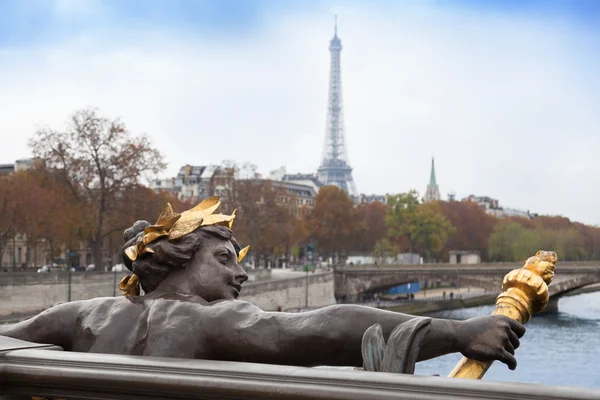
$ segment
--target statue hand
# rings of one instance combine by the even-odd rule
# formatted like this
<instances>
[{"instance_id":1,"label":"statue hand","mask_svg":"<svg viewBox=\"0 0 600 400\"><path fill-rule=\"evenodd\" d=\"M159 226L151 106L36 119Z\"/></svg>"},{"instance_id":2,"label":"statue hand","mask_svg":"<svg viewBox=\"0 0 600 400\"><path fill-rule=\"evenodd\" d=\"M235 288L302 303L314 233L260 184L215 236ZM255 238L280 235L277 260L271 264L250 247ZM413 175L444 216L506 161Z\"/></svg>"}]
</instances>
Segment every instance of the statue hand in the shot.
<instances>
[{"instance_id":1,"label":"statue hand","mask_svg":"<svg viewBox=\"0 0 600 400\"><path fill-rule=\"evenodd\" d=\"M481 361L485 361L498 360L508 365L511 370L515 370L517 363L514 355L515 349L519 347L519 339L525 332L525 327L518 322L507 317L501 316L483 316L473 318L460 322L457 328L457 339L460 351L465 357Z\"/></svg>"}]
</instances>

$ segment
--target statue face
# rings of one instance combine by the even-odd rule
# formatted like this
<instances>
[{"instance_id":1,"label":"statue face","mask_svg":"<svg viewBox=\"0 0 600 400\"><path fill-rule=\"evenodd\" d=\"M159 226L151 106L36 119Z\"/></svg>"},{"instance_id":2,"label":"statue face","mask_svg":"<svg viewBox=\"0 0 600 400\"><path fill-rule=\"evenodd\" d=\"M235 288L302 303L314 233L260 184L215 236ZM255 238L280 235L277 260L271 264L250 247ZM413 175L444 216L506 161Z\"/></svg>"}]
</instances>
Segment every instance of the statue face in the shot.
<instances>
[{"instance_id":1,"label":"statue face","mask_svg":"<svg viewBox=\"0 0 600 400\"><path fill-rule=\"evenodd\" d=\"M202 243L202 247L195 253L191 262L187 267L188 275L193 293L208 301L223 300L232 300L237 298L240 293L242 283L248 279L248 275L238 263L235 250L231 242L220 239L216 237L209 237Z\"/></svg>"}]
</instances>

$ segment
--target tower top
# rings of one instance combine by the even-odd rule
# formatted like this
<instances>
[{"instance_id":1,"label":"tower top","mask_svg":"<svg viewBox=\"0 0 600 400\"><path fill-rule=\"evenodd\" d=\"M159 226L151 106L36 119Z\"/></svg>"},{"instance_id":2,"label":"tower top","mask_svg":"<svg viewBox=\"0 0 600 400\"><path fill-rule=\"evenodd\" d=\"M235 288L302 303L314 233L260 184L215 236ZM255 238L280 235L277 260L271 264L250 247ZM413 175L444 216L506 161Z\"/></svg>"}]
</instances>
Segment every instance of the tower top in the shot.
<instances>
[{"instance_id":1,"label":"tower top","mask_svg":"<svg viewBox=\"0 0 600 400\"><path fill-rule=\"evenodd\" d=\"M434 158L432 157L431 171L430 176L430 181L429 185L435 186L437 185L436 180L435 169L434 162Z\"/></svg>"},{"instance_id":2,"label":"tower top","mask_svg":"<svg viewBox=\"0 0 600 400\"><path fill-rule=\"evenodd\" d=\"M335 19L334 32L334 37L337 37L337 15L335 15Z\"/></svg>"},{"instance_id":3,"label":"tower top","mask_svg":"<svg viewBox=\"0 0 600 400\"><path fill-rule=\"evenodd\" d=\"M340 51L342 50L342 46L341 41L338 37L337 34L337 15L335 15L334 30L334 37L331 39L329 49L331 51Z\"/></svg>"}]
</instances>

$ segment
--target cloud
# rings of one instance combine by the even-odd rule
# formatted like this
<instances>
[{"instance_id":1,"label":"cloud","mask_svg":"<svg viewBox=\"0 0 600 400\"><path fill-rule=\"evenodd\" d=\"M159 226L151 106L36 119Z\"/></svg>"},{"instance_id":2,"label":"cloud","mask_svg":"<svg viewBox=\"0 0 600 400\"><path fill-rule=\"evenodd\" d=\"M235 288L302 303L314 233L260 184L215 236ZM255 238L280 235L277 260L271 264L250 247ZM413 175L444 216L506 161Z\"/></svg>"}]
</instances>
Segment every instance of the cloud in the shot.
<instances>
[{"instance_id":1,"label":"cloud","mask_svg":"<svg viewBox=\"0 0 600 400\"><path fill-rule=\"evenodd\" d=\"M59 129L73 110L96 105L106 116L121 117L134 132L147 132L171 163L166 174L173 174L185 163L203 165L229 159L253 161L265 173L284 164L290 172L313 172L319 165L324 135L329 61L328 42L332 34L332 13L340 14L339 33L343 43L342 72L348 152L358 190L367 193L394 193L415 188L424 194L432 155L436 157L437 177L443 194L454 189L460 198L472 193L497 197L503 205L542 213L559 214L590 223L600 223L600 210L595 206L595 183L600 179L600 172L595 166L596 150L600 144L600 83L596 75L598 63L598 42L590 39L599 33L560 17L511 14L423 3L380 7L355 3L324 3L305 9L265 11L260 24L232 35L215 36L170 26L81 30L64 40L37 45L0 49L0 128L4 144L0 150L3 163L27 155L26 139L43 123Z\"/></svg>"}]
</instances>

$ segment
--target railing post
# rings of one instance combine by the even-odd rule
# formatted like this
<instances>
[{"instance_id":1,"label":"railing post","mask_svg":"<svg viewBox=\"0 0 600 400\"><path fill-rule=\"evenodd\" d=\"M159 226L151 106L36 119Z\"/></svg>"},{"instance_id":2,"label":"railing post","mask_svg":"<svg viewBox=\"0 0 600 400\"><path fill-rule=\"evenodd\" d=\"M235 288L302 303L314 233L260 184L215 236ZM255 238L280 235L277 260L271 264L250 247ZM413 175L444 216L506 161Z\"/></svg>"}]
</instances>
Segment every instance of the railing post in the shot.
<instances>
[{"instance_id":1,"label":"railing post","mask_svg":"<svg viewBox=\"0 0 600 400\"><path fill-rule=\"evenodd\" d=\"M72 286L72 273L70 268L69 267L68 278L68 302L71 302L72 294L71 296Z\"/></svg>"}]
</instances>

